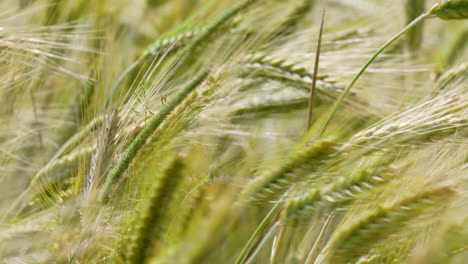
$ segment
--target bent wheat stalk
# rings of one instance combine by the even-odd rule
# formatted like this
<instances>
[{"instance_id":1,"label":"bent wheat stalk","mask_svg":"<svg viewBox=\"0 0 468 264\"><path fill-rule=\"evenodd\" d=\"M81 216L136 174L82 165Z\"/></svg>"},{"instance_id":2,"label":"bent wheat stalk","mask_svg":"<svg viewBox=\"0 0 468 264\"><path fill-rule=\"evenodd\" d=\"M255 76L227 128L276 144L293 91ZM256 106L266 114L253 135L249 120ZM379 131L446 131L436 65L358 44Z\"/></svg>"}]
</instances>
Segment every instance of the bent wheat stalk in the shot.
<instances>
[{"instance_id":1,"label":"bent wheat stalk","mask_svg":"<svg viewBox=\"0 0 468 264\"><path fill-rule=\"evenodd\" d=\"M374 54L365 64L351 82L342 94L330 112L330 113L318 135L319 138L323 135L331 121L337 113L338 109L347 95L367 69L381 53L398 39L407 32L415 27L425 19L431 17L437 17L444 20L461 19L468 19L468 0L454 0L452 1L448 1L441 5L437 4L428 12L422 14L410 23L402 30L393 37L374 53Z\"/></svg>"}]
</instances>

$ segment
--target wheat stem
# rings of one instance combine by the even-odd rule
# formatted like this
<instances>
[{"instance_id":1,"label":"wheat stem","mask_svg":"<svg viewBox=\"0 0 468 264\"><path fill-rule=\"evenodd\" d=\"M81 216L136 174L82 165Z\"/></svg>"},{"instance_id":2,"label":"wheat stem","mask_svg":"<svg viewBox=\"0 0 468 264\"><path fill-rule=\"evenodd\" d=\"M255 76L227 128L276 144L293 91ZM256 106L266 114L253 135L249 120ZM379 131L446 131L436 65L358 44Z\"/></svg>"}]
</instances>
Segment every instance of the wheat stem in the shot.
<instances>
[{"instance_id":1,"label":"wheat stem","mask_svg":"<svg viewBox=\"0 0 468 264\"><path fill-rule=\"evenodd\" d=\"M428 13L424 13L414 20L402 30L393 37L374 53L374 54L365 64L344 91L339 98L330 112L330 113L323 126L318 134L318 138L322 136L330 123L335 116L338 110L344 99L350 91L354 86L358 80L372 63L382 52L399 38L405 33L417 25L422 21L430 15Z\"/></svg>"},{"instance_id":2,"label":"wheat stem","mask_svg":"<svg viewBox=\"0 0 468 264\"><path fill-rule=\"evenodd\" d=\"M259 236L263 233L270 224L274 218L278 217L278 216L281 211L281 207L282 203L278 202L279 203L276 203L274 207L272 207L268 214L265 216L260 224L249 239L246 244L242 250L235 263L236 264L240 264L244 263L245 259L250 251L255 242L257 241Z\"/></svg>"}]
</instances>

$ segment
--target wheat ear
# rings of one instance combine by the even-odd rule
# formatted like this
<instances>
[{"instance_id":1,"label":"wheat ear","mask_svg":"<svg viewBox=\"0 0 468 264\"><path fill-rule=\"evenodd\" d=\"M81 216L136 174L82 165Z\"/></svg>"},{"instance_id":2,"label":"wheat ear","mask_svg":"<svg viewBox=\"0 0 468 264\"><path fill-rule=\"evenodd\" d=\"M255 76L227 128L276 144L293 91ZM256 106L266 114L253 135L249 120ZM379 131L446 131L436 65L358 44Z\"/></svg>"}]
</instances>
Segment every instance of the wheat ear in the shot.
<instances>
[{"instance_id":1,"label":"wheat ear","mask_svg":"<svg viewBox=\"0 0 468 264\"><path fill-rule=\"evenodd\" d=\"M248 185L241 196L244 201L266 201L277 198L290 188L293 184L301 179L304 170L306 174L314 172L320 166L323 161L328 159L331 154L335 152L335 147L338 145L331 139L327 139L316 142L291 156L280 168L272 172L260 176Z\"/></svg>"},{"instance_id":2,"label":"wheat ear","mask_svg":"<svg viewBox=\"0 0 468 264\"><path fill-rule=\"evenodd\" d=\"M181 63L181 62L186 55L192 55L194 50L201 46L199 45L209 38L232 18L241 12L257 2L259 0L245 0L231 8L214 20L206 25L200 33L194 37L193 40L176 54L174 59L177 63ZM138 59L129 66L125 70L114 84L111 90L111 94L115 93L127 75L131 73L148 55L152 53L153 48L149 47L143 54L145 55ZM109 98L104 105L102 109L105 109L110 103L112 99Z\"/></svg>"},{"instance_id":3,"label":"wheat ear","mask_svg":"<svg viewBox=\"0 0 468 264\"><path fill-rule=\"evenodd\" d=\"M467 19L468 17L468 0L451 0L447 1L442 4L437 4L431 9L430 14L431 16L435 16L439 18L444 20L448 20Z\"/></svg>"},{"instance_id":4,"label":"wheat ear","mask_svg":"<svg viewBox=\"0 0 468 264\"><path fill-rule=\"evenodd\" d=\"M342 178L329 186L324 188L317 188L289 201L283 212L283 218L288 221L295 222L307 219L314 213L318 212L321 208L327 208L332 209L336 207L350 202L360 195L376 188L388 182L395 177L393 169L389 168L385 170L381 169L376 172L367 170L365 170L349 178Z\"/></svg>"},{"instance_id":5,"label":"wheat ear","mask_svg":"<svg viewBox=\"0 0 468 264\"><path fill-rule=\"evenodd\" d=\"M141 149L154 132L163 122L166 118L177 106L181 104L188 95L204 82L208 75L208 72L204 72L193 80L181 91L165 105L163 107L149 122L144 129L140 131L136 138L135 138L114 167L107 178L102 190L101 199L106 199L113 185L120 180L121 177L126 171Z\"/></svg>"},{"instance_id":6,"label":"wheat ear","mask_svg":"<svg viewBox=\"0 0 468 264\"><path fill-rule=\"evenodd\" d=\"M246 56L243 61L243 66L249 71L254 70L256 74L260 76L291 83L305 91L310 92L311 87L313 80L313 74L308 72L306 68L296 63L273 55L269 55L262 53L254 53ZM343 89L334 85L332 81L327 80L327 76L318 76L318 91L324 95L331 98L337 98L336 94L342 94Z\"/></svg>"},{"instance_id":7,"label":"wheat ear","mask_svg":"<svg viewBox=\"0 0 468 264\"><path fill-rule=\"evenodd\" d=\"M299 96L290 96L287 94L279 94L277 95L269 95L256 98L254 97L255 101L240 105L230 115L233 117L234 121L255 118L260 117L269 113L283 113L286 111L290 111L307 108L308 104L308 99L307 95Z\"/></svg>"},{"instance_id":8,"label":"wheat ear","mask_svg":"<svg viewBox=\"0 0 468 264\"><path fill-rule=\"evenodd\" d=\"M115 141L115 136L118 126L119 119L117 110L113 110L107 119L104 127L100 133L97 141L96 150L92 157L90 169L84 191L84 195L85 199L89 199L92 192L95 187L102 181L102 177L105 173L108 167L110 162Z\"/></svg>"},{"instance_id":9,"label":"wheat ear","mask_svg":"<svg viewBox=\"0 0 468 264\"><path fill-rule=\"evenodd\" d=\"M167 52L176 50L188 43L188 42L201 34L205 31L207 27L206 23L200 23L200 24L182 28L166 34L162 36L152 43L144 50L142 54L142 58L146 58L152 55L155 55L162 52Z\"/></svg>"},{"instance_id":10,"label":"wheat ear","mask_svg":"<svg viewBox=\"0 0 468 264\"><path fill-rule=\"evenodd\" d=\"M164 231L163 226L164 220L167 219L169 205L183 177L182 171L184 167L184 164L181 157L176 157L171 163L169 167L163 172L160 179L158 179L156 185L151 192L148 203L144 209L135 232L135 235L132 239L132 243L128 251L128 263L137 264L145 263L147 258L151 256L151 251L160 238Z\"/></svg>"},{"instance_id":11,"label":"wheat ear","mask_svg":"<svg viewBox=\"0 0 468 264\"><path fill-rule=\"evenodd\" d=\"M239 13L245 10L260 0L245 0L240 2L236 5L226 11L213 21L207 25L206 29L199 35L188 45L176 55L176 61L179 62L184 56L192 54L194 50L198 48L204 42L210 37L226 23Z\"/></svg>"},{"instance_id":12,"label":"wheat ear","mask_svg":"<svg viewBox=\"0 0 468 264\"><path fill-rule=\"evenodd\" d=\"M354 224L342 231L338 231L336 235L336 239L332 241L331 247L333 254L332 259L332 263L342 263L343 260L350 261L360 256L366 248L398 230L403 228L404 224L411 219L419 215L428 209L452 196L455 193L451 186L444 186L428 190L409 196L392 206L386 208L382 207L378 208L375 212L359 220Z\"/></svg>"},{"instance_id":13,"label":"wheat ear","mask_svg":"<svg viewBox=\"0 0 468 264\"><path fill-rule=\"evenodd\" d=\"M170 52L174 52L178 50L185 45L194 38L204 32L206 28L205 24L202 23L197 25L188 27L184 27L168 33L156 39L155 41L148 45L139 58L131 64L120 74L118 78L113 85L111 89L111 94L115 94L122 83L127 76L131 73L142 63L147 59L158 54L167 54ZM105 109L109 105L111 101L111 97L109 97L102 108Z\"/></svg>"},{"instance_id":14,"label":"wheat ear","mask_svg":"<svg viewBox=\"0 0 468 264\"><path fill-rule=\"evenodd\" d=\"M309 14L313 11L313 8L316 1L314 0L303 0L300 4L296 6L292 12L287 16L286 20L283 21L268 40L271 41L279 37L283 38L288 36L294 33L303 19Z\"/></svg>"},{"instance_id":15,"label":"wheat ear","mask_svg":"<svg viewBox=\"0 0 468 264\"><path fill-rule=\"evenodd\" d=\"M447 88L452 84L457 82L458 81L462 81L466 79L468 79L468 63L462 63L452 68L447 71L441 76L439 78L437 81L436 87L436 91L434 92L439 92L446 89Z\"/></svg>"}]
</instances>

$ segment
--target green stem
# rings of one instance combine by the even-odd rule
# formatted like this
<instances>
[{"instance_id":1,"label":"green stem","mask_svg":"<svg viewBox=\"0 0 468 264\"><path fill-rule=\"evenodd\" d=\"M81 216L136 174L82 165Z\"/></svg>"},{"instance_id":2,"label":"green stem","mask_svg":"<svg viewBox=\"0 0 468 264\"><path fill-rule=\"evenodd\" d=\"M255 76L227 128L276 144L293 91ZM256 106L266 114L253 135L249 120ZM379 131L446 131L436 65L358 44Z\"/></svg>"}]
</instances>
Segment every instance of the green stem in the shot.
<instances>
[{"instance_id":1,"label":"green stem","mask_svg":"<svg viewBox=\"0 0 468 264\"><path fill-rule=\"evenodd\" d=\"M255 258L264 246L266 243L273 235L276 231L280 224L278 221L274 220L270 227L266 232L266 233L253 249L254 249L252 253L248 255L244 262L241 264L251 264L254 260Z\"/></svg>"},{"instance_id":2,"label":"green stem","mask_svg":"<svg viewBox=\"0 0 468 264\"><path fill-rule=\"evenodd\" d=\"M324 125L320 131L318 137L322 136L326 130L329 124L336 114L338 109L342 103L344 99L349 93L352 88L361 76L378 56L388 47L405 33L417 25L422 21L429 16L429 13L424 13L414 20L409 24L402 30L391 39L384 44L366 63L352 81L342 94L334 106Z\"/></svg>"},{"instance_id":3,"label":"green stem","mask_svg":"<svg viewBox=\"0 0 468 264\"><path fill-rule=\"evenodd\" d=\"M283 223L280 227L280 229L277 236L276 243L272 246L274 246L272 252L270 264L278 264L279 262L279 255L281 248L282 242L284 238L285 232L287 226L284 224Z\"/></svg>"},{"instance_id":4,"label":"green stem","mask_svg":"<svg viewBox=\"0 0 468 264\"><path fill-rule=\"evenodd\" d=\"M281 202L278 202L269 212L267 215L260 224L252 235L247 243L244 247L236 261L235 264L241 264L247 256L255 242L256 242L258 237L262 234L269 225L272 219L273 219L278 215L280 210Z\"/></svg>"}]
</instances>

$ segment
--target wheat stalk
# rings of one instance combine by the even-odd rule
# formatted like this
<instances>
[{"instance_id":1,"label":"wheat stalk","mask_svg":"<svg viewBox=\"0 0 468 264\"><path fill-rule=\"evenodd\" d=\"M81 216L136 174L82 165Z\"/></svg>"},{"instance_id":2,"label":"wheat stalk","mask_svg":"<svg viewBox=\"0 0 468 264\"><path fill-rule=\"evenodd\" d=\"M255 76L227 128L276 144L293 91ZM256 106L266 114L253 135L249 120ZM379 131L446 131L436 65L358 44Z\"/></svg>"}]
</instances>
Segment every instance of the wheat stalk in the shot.
<instances>
[{"instance_id":1,"label":"wheat stalk","mask_svg":"<svg viewBox=\"0 0 468 264\"><path fill-rule=\"evenodd\" d=\"M449 57L448 55L447 63L448 65L452 65L458 61L461 57L460 63L461 62L463 58L463 54L465 54L467 50L466 44L468 41L468 30L465 30L464 32L460 34L456 41L451 48L451 51Z\"/></svg>"},{"instance_id":2,"label":"wheat stalk","mask_svg":"<svg viewBox=\"0 0 468 264\"><path fill-rule=\"evenodd\" d=\"M344 91L330 112L328 117L319 133L319 137L323 135L331 121L337 113L339 107L342 103L344 99L348 94L362 75L364 74L367 69L383 51L387 48L399 38L407 32L420 24L425 19L429 17L434 16L447 20L452 19L464 19L468 18L468 0L454 0L452 1L448 1L443 4L444 5L436 4L428 13L424 13L417 17L402 30L385 43L381 48L379 48L365 64Z\"/></svg>"}]
</instances>

